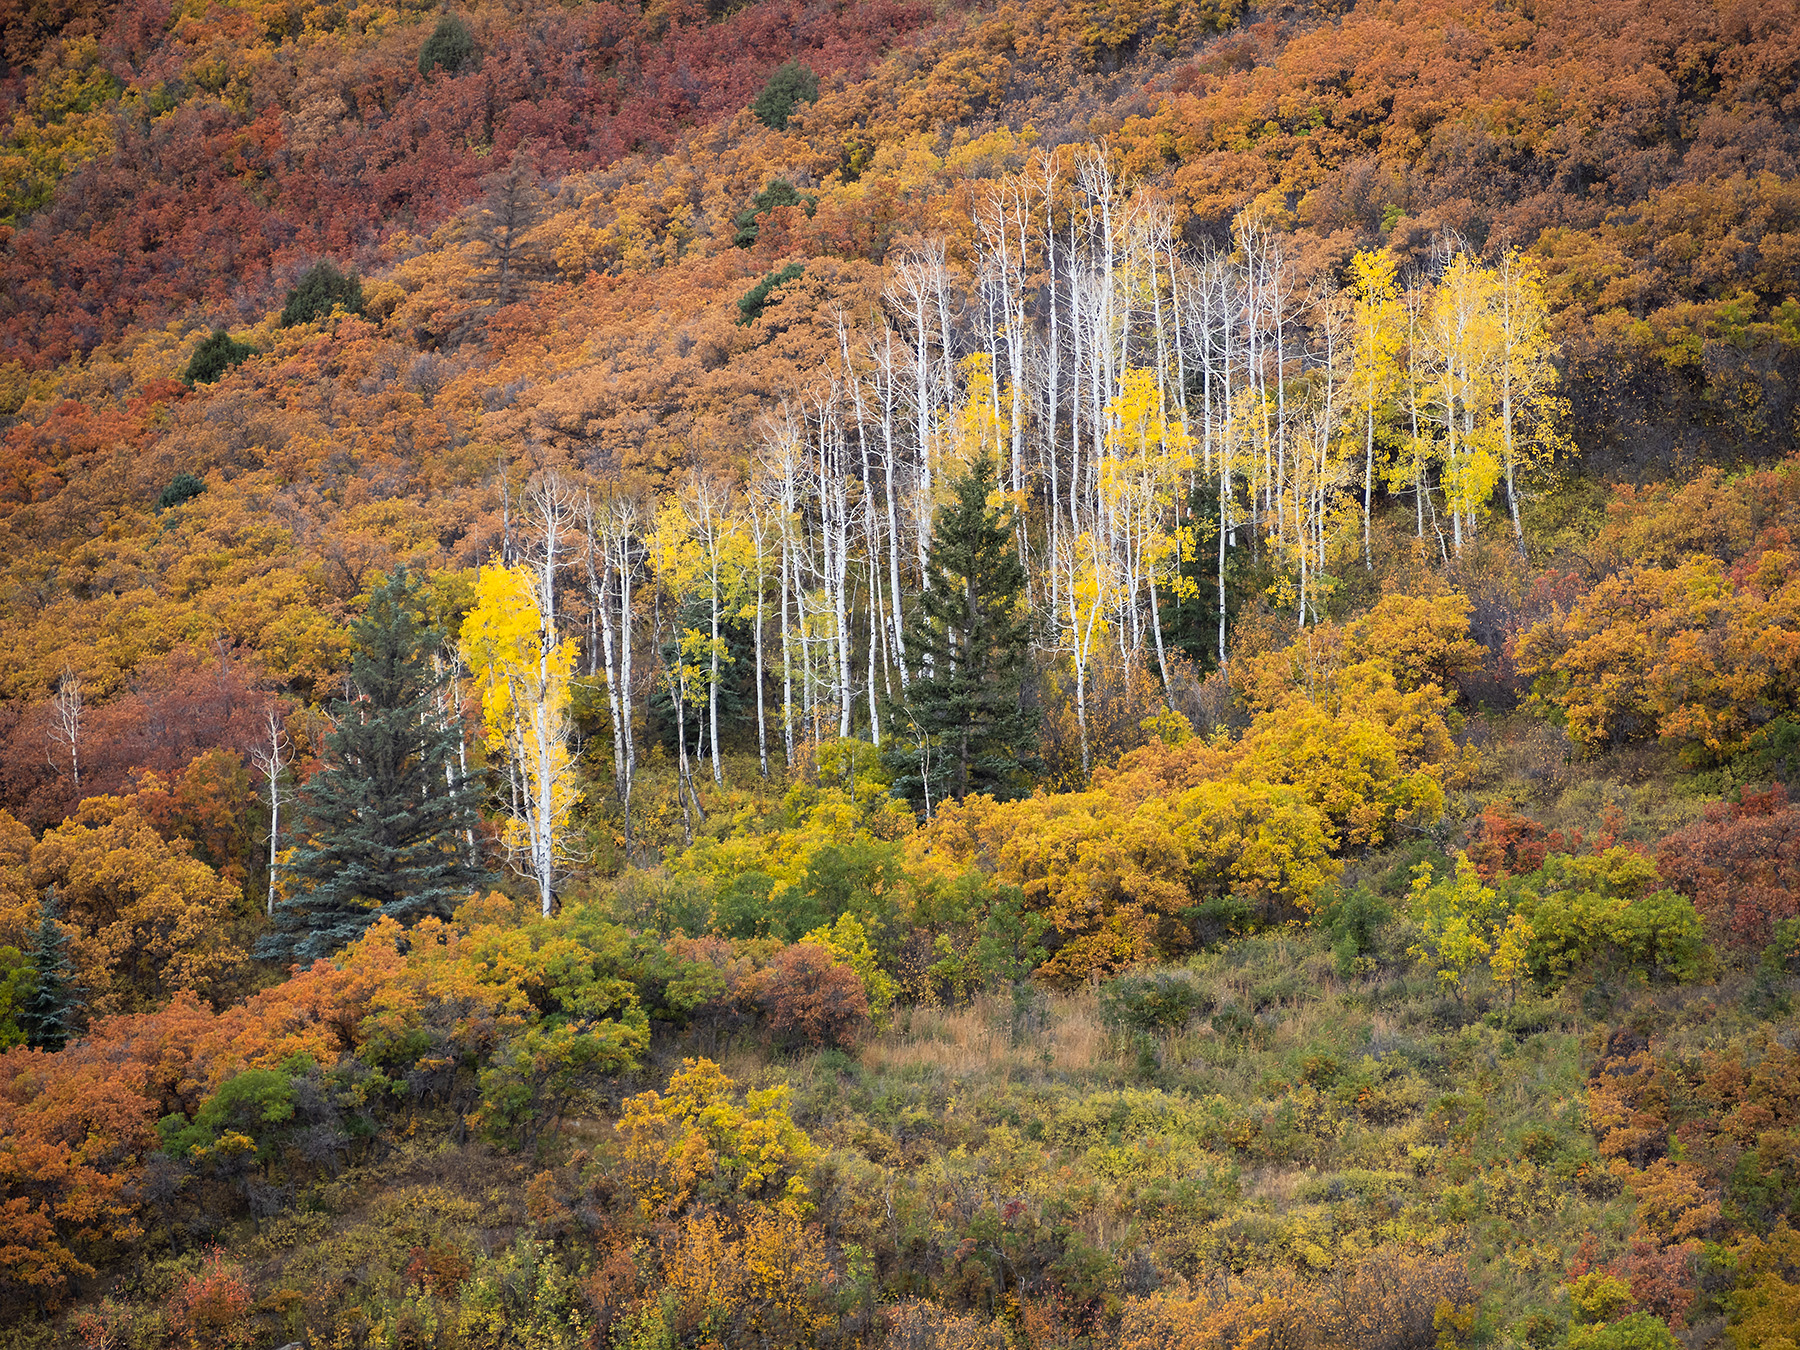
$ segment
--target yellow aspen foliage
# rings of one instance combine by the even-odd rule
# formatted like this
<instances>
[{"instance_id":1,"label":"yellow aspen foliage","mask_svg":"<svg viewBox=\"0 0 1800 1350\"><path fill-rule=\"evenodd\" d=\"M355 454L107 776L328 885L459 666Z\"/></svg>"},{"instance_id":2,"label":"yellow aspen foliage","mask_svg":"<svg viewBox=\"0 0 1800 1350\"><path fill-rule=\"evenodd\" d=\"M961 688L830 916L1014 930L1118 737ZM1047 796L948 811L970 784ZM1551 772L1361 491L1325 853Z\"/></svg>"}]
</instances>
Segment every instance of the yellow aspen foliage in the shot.
<instances>
[{"instance_id":1,"label":"yellow aspen foliage","mask_svg":"<svg viewBox=\"0 0 1800 1350\"><path fill-rule=\"evenodd\" d=\"M1494 271L1491 292L1492 320L1497 342L1495 392L1499 448L1516 540L1524 546L1515 481L1518 471L1544 462L1566 442L1557 430L1557 421L1567 413L1567 401L1554 394L1559 379L1555 361L1561 352L1548 333L1549 315L1542 268L1515 247L1507 250Z\"/></svg>"},{"instance_id":2,"label":"yellow aspen foliage","mask_svg":"<svg viewBox=\"0 0 1800 1350\"><path fill-rule=\"evenodd\" d=\"M989 354L979 352L966 357L961 364L963 380L963 401L952 422L952 449L955 465L944 465L944 474L964 471L986 453L1001 457L1010 434L1010 426L1006 420L1001 393Z\"/></svg>"},{"instance_id":3,"label":"yellow aspen foliage","mask_svg":"<svg viewBox=\"0 0 1800 1350\"><path fill-rule=\"evenodd\" d=\"M1126 603L1134 602L1140 580L1154 587L1177 572L1179 537L1167 527L1186 477L1194 467L1193 438L1179 421L1169 417L1165 390L1155 371L1133 367L1125 372L1120 393L1107 408L1109 454L1099 462L1100 500L1113 520L1126 561L1127 578Z\"/></svg>"},{"instance_id":4,"label":"yellow aspen foliage","mask_svg":"<svg viewBox=\"0 0 1800 1350\"><path fill-rule=\"evenodd\" d=\"M1460 520L1485 505L1503 474L1500 450L1501 433L1494 417L1499 336L1494 314L1495 277L1461 252L1452 261L1432 296L1427 316L1427 336L1434 368L1433 394L1444 435L1440 443L1444 492L1458 521L1457 541L1460 549Z\"/></svg>"},{"instance_id":5,"label":"yellow aspen foliage","mask_svg":"<svg viewBox=\"0 0 1800 1350\"><path fill-rule=\"evenodd\" d=\"M477 600L461 629L461 650L479 688L488 750L503 756L511 790L512 809L502 838L518 869L538 883L542 911L547 917L553 905L552 884L558 867L565 861L561 847L568 814L580 795L570 744L570 681L577 652L574 641L556 641L539 606L531 573L521 568L491 567L481 569L476 586Z\"/></svg>"}]
</instances>

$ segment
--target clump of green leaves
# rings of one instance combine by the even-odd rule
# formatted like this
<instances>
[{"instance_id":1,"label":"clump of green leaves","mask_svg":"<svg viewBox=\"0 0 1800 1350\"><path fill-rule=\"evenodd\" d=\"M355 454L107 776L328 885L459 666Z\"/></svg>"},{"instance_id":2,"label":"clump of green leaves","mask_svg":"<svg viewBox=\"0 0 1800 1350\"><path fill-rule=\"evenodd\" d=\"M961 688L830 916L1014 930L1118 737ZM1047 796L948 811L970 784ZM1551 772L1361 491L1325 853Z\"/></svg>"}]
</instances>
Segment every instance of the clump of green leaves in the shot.
<instances>
[{"instance_id":1,"label":"clump of green leaves","mask_svg":"<svg viewBox=\"0 0 1800 1350\"><path fill-rule=\"evenodd\" d=\"M737 302L740 313L737 321L739 325L748 325L761 317L772 293L781 286L802 276L804 272L803 264L795 262L765 276Z\"/></svg>"},{"instance_id":2,"label":"clump of green leaves","mask_svg":"<svg viewBox=\"0 0 1800 1350\"><path fill-rule=\"evenodd\" d=\"M457 16L447 14L442 17L431 35L421 47L419 58L419 69L422 76L428 76L438 69L454 75L473 65L476 58L476 50L473 36L466 24Z\"/></svg>"},{"instance_id":3,"label":"clump of green leaves","mask_svg":"<svg viewBox=\"0 0 1800 1350\"><path fill-rule=\"evenodd\" d=\"M1763 950L1747 1000L1753 1010L1770 1015L1786 1016L1791 1012L1792 1004L1791 992L1795 982L1800 976L1800 917L1787 918L1776 925L1773 939Z\"/></svg>"},{"instance_id":4,"label":"clump of green leaves","mask_svg":"<svg viewBox=\"0 0 1800 1350\"><path fill-rule=\"evenodd\" d=\"M1532 974L1544 985L1556 984L1578 969L1593 965L1605 970L1633 969L1683 982L1700 978L1712 957L1692 901L1664 887L1653 862L1623 846L1592 856L1549 855L1541 868L1512 882L1512 906L1529 923L1531 934L1527 958Z\"/></svg>"},{"instance_id":5,"label":"clump of green leaves","mask_svg":"<svg viewBox=\"0 0 1800 1350\"><path fill-rule=\"evenodd\" d=\"M224 1081L204 1103L191 1121L183 1112L165 1116L157 1124L167 1154L182 1159L205 1156L223 1148L227 1151L254 1151L260 1160L272 1158L279 1133L293 1120L296 1095L291 1072L274 1069L248 1069Z\"/></svg>"},{"instance_id":6,"label":"clump of green leaves","mask_svg":"<svg viewBox=\"0 0 1800 1350\"><path fill-rule=\"evenodd\" d=\"M1099 998L1102 1021L1111 1028L1151 1034L1180 1032L1195 1017L1207 1015L1215 1009L1216 1001L1210 991L1203 987L1190 971L1166 970L1152 973L1123 975L1101 985Z\"/></svg>"},{"instance_id":7,"label":"clump of green leaves","mask_svg":"<svg viewBox=\"0 0 1800 1350\"><path fill-rule=\"evenodd\" d=\"M1441 989L1462 1002L1471 970L1492 952L1495 929L1506 920L1505 911L1492 889L1483 885L1477 869L1464 854L1456 854L1454 875L1435 882L1429 862L1417 865L1409 902L1410 916L1418 930L1418 940L1407 950L1410 956L1434 966Z\"/></svg>"},{"instance_id":8,"label":"clump of green leaves","mask_svg":"<svg viewBox=\"0 0 1800 1350\"><path fill-rule=\"evenodd\" d=\"M280 327L289 327L330 317L334 310L341 309L346 313L361 314L365 307L360 278L354 273L344 274L330 260L323 260L308 270L288 295L279 322Z\"/></svg>"},{"instance_id":9,"label":"clump of green leaves","mask_svg":"<svg viewBox=\"0 0 1800 1350\"><path fill-rule=\"evenodd\" d=\"M1319 910L1314 921L1329 937L1339 974L1347 978L1358 972L1358 961L1372 959L1377 951L1380 930L1392 917L1392 909L1385 899L1367 886L1358 886L1336 896Z\"/></svg>"},{"instance_id":10,"label":"clump of green leaves","mask_svg":"<svg viewBox=\"0 0 1800 1350\"><path fill-rule=\"evenodd\" d=\"M191 386L214 383L232 368L256 354L256 349L232 338L223 329L217 329L196 348L184 373L184 380Z\"/></svg>"},{"instance_id":11,"label":"clump of green leaves","mask_svg":"<svg viewBox=\"0 0 1800 1350\"><path fill-rule=\"evenodd\" d=\"M19 1024L19 1017L36 984L35 973L25 954L15 947L0 945L0 1050L24 1043L27 1036Z\"/></svg>"},{"instance_id":12,"label":"clump of green leaves","mask_svg":"<svg viewBox=\"0 0 1800 1350\"><path fill-rule=\"evenodd\" d=\"M205 481L185 470L178 473L160 493L155 507L159 513L180 505L204 493L206 489Z\"/></svg>"},{"instance_id":13,"label":"clump of green leaves","mask_svg":"<svg viewBox=\"0 0 1800 1350\"><path fill-rule=\"evenodd\" d=\"M748 207L735 218L734 244L743 249L753 245L759 237L761 217L778 207L799 205L804 207L810 217L816 206L816 198L802 195L787 179L774 179L753 197Z\"/></svg>"},{"instance_id":14,"label":"clump of green leaves","mask_svg":"<svg viewBox=\"0 0 1800 1350\"><path fill-rule=\"evenodd\" d=\"M775 130L785 130L793 112L800 103L816 102L819 94L818 78L809 67L797 60L789 60L775 71L768 82L752 103L751 110L764 125Z\"/></svg>"}]
</instances>

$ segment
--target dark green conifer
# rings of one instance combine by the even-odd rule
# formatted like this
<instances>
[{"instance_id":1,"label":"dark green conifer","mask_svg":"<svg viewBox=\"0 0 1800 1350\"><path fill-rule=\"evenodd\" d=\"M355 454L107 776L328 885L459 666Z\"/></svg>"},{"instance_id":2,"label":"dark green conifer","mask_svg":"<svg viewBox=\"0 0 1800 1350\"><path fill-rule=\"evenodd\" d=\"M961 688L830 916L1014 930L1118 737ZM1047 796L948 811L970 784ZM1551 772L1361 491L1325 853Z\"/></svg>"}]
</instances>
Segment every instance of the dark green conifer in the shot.
<instances>
[{"instance_id":1,"label":"dark green conifer","mask_svg":"<svg viewBox=\"0 0 1800 1350\"><path fill-rule=\"evenodd\" d=\"M185 382L191 386L218 382L230 369L257 354L255 348L232 338L223 329L217 329L197 347L184 373Z\"/></svg>"},{"instance_id":2,"label":"dark green conifer","mask_svg":"<svg viewBox=\"0 0 1800 1350\"><path fill-rule=\"evenodd\" d=\"M819 96L818 80L811 68L797 60L790 60L777 69L751 105L752 112L765 126L777 130L785 130L793 111L801 102L816 102Z\"/></svg>"},{"instance_id":3,"label":"dark green conifer","mask_svg":"<svg viewBox=\"0 0 1800 1350\"><path fill-rule=\"evenodd\" d=\"M473 36L466 24L458 16L447 14L442 17L432 33L421 47L418 65L421 75L429 75L439 68L452 76L475 64L476 48Z\"/></svg>"},{"instance_id":4,"label":"dark green conifer","mask_svg":"<svg viewBox=\"0 0 1800 1350\"><path fill-rule=\"evenodd\" d=\"M79 1030L79 1002L74 987L74 971L68 955L68 936L58 921L55 888L51 888L45 896L30 958L34 974L33 987L16 1020L29 1046L50 1051L59 1051Z\"/></svg>"},{"instance_id":5,"label":"dark green conifer","mask_svg":"<svg viewBox=\"0 0 1800 1350\"><path fill-rule=\"evenodd\" d=\"M1031 626L1024 605L1025 570L1017 554L1011 511L989 508L988 499L997 486L997 468L986 453L950 484L956 498L939 511L926 565L929 583L907 628L907 653L918 667L900 704L890 707L886 721L897 739L884 758L896 776L892 791L930 812L941 801L981 792L1005 801L1026 794L1037 766L1038 714L1021 700Z\"/></svg>"},{"instance_id":6,"label":"dark green conifer","mask_svg":"<svg viewBox=\"0 0 1800 1350\"><path fill-rule=\"evenodd\" d=\"M179 506L203 494L207 490L204 481L190 472L184 470L177 473L159 495L155 509L160 512Z\"/></svg>"},{"instance_id":7,"label":"dark green conifer","mask_svg":"<svg viewBox=\"0 0 1800 1350\"><path fill-rule=\"evenodd\" d=\"M429 916L447 917L459 900L485 881L470 844L476 814L475 795L460 773L456 725L440 708L443 677L429 658L438 636L419 620L422 601L417 584L402 570L375 592L354 631L358 649L350 671L354 697L335 706L336 725L326 740L324 766L303 787L299 804L303 841L287 866L297 892L275 906L275 929L258 944L258 955L305 961L327 955L357 938L381 914L407 923Z\"/></svg>"},{"instance_id":8,"label":"dark green conifer","mask_svg":"<svg viewBox=\"0 0 1800 1350\"><path fill-rule=\"evenodd\" d=\"M289 327L329 317L338 307L350 314L361 314L365 306L361 280L355 273L343 274L330 260L323 260L311 267L288 294L278 326Z\"/></svg>"}]
</instances>

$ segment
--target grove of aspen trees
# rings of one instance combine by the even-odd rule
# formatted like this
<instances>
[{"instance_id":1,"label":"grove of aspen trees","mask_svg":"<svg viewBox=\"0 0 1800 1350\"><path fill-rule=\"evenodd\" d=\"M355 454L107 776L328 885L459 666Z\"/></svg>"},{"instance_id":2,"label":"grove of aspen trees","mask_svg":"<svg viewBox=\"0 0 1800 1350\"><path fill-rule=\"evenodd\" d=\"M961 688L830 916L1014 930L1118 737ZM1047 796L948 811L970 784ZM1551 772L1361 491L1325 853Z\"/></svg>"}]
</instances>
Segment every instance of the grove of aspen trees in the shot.
<instances>
[{"instance_id":1,"label":"grove of aspen trees","mask_svg":"<svg viewBox=\"0 0 1800 1350\"><path fill-rule=\"evenodd\" d=\"M1800 0L0 0L0 1350L1797 1350L1800 1342L1800 605Z\"/></svg>"}]
</instances>

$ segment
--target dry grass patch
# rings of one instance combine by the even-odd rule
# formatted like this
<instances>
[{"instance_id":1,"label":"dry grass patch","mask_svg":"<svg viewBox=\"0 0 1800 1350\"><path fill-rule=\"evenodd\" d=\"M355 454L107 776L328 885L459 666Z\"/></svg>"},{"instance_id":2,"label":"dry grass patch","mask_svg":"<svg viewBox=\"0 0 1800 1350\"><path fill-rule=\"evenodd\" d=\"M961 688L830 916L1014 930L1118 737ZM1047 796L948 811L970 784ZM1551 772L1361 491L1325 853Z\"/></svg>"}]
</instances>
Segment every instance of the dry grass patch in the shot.
<instances>
[{"instance_id":1,"label":"dry grass patch","mask_svg":"<svg viewBox=\"0 0 1800 1350\"><path fill-rule=\"evenodd\" d=\"M1107 1035L1100 1022L1097 1001L1091 990L1048 995L1042 1004L1041 1025L1028 1026L1015 1038L1012 1027L1012 1003L1007 999L987 994L959 1007L914 1009L899 1025L872 1040L859 1054L864 1065L872 1073L917 1076L922 1072L956 1080L986 1080L1000 1084L1041 1081L1047 1077L1092 1077L1105 1066Z\"/></svg>"}]
</instances>

